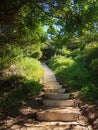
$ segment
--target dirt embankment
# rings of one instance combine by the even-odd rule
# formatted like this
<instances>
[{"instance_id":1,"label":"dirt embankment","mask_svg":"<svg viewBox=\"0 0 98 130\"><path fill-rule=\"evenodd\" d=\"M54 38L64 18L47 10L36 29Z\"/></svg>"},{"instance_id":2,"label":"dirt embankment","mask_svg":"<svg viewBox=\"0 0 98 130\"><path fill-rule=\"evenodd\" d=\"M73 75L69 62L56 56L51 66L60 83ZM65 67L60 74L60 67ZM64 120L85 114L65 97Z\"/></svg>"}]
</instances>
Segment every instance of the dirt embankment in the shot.
<instances>
[{"instance_id":1,"label":"dirt embankment","mask_svg":"<svg viewBox=\"0 0 98 130\"><path fill-rule=\"evenodd\" d=\"M80 97L78 92L72 92L72 96L76 99L76 105L78 105L79 109L80 107L81 112L87 119L89 123L90 125L91 123L91 127L92 126L94 130L98 130L98 102L90 103L85 101L80 98L82 97Z\"/></svg>"},{"instance_id":2,"label":"dirt embankment","mask_svg":"<svg viewBox=\"0 0 98 130\"><path fill-rule=\"evenodd\" d=\"M89 122L93 127L94 130L98 130L98 104L95 105L91 104L83 103L81 107L81 110L83 114L87 117L88 117Z\"/></svg>"}]
</instances>

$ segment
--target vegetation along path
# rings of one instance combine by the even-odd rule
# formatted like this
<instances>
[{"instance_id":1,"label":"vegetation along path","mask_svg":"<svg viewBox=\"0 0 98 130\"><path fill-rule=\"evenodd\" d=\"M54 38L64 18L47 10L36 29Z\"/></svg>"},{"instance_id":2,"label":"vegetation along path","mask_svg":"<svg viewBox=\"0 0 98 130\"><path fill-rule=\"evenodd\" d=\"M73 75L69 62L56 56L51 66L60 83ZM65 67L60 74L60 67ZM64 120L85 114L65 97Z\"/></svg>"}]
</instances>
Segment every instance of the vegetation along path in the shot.
<instances>
[{"instance_id":1,"label":"vegetation along path","mask_svg":"<svg viewBox=\"0 0 98 130\"><path fill-rule=\"evenodd\" d=\"M44 64L44 72L45 70L44 77L44 102L43 100L44 105L48 108L45 110L41 111L37 113L37 119L41 121L47 121L47 126L46 128L43 126L36 126L35 130L36 129L38 128L36 127L40 127L37 129L46 130L79 130L92 130L91 126L87 124L83 115L81 115L81 113L77 105L77 101L71 97L70 93L66 93L66 89L61 87L63 86L61 85L57 82L55 77L52 71Z\"/></svg>"},{"instance_id":2,"label":"vegetation along path","mask_svg":"<svg viewBox=\"0 0 98 130\"><path fill-rule=\"evenodd\" d=\"M13 130L93 130L83 115L82 115L80 110L78 106L78 102L71 96L71 94L66 92L66 88L63 88L57 81L54 74L53 73L45 64L43 64L44 72L44 86L43 91L40 96L35 100L39 100L43 101L41 105L39 101L39 103L37 107L37 110L34 110L35 113L35 120L31 119L30 123L24 118L25 119L25 123L24 125L20 125L19 123L12 123L15 124L11 126L10 129ZM31 111L30 107L27 108L27 105L25 110L26 111L20 110L26 114L27 113L30 112L31 118L32 116L33 118L34 114L31 114L33 110L33 109ZM28 112L27 112L26 108L27 110L28 108ZM19 122L19 118L18 116L18 120ZM13 122L13 120L11 121ZM23 123L23 120L22 121Z\"/></svg>"},{"instance_id":3,"label":"vegetation along path","mask_svg":"<svg viewBox=\"0 0 98 130\"><path fill-rule=\"evenodd\" d=\"M40 123L34 124L30 127L26 128L28 130L62 130L92 130L91 126L89 125L88 124L83 115L81 115L81 112L77 105L77 101L71 97L70 93L66 93L66 89L61 87L63 86L61 85L57 82L55 77L52 71L44 64L43 63L44 71L44 90L43 88L44 93L43 100L44 109L40 109L36 114L36 117L39 122Z\"/></svg>"}]
</instances>

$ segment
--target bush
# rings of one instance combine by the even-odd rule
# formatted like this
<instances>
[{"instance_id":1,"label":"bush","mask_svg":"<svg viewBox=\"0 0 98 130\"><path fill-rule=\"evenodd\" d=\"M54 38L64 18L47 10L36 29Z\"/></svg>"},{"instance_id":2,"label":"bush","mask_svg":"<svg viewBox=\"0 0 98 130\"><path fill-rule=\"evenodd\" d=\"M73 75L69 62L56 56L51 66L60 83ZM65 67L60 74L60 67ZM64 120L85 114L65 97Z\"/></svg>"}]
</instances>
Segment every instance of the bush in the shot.
<instances>
[{"instance_id":1,"label":"bush","mask_svg":"<svg viewBox=\"0 0 98 130\"><path fill-rule=\"evenodd\" d=\"M23 101L28 98L32 98L33 96L33 98L38 95L42 88L42 85L38 83L40 82L35 81L28 81L26 80L19 89L19 86L16 85L13 90L12 88L10 92L7 92L7 94L3 96L1 100L0 101L0 108L3 110L7 111L18 105ZM14 83L13 84L14 86Z\"/></svg>"},{"instance_id":2,"label":"bush","mask_svg":"<svg viewBox=\"0 0 98 130\"><path fill-rule=\"evenodd\" d=\"M53 57L47 62L49 66L53 69L58 79L61 83L62 84L66 84L71 87L68 88L75 90L73 89L81 91L81 94L83 98L85 98L90 101L97 100L98 98L98 86L97 88L98 80L98 42L96 41L97 42L90 41L90 43L89 43L89 39L84 39L88 41L88 42L82 41L82 42L86 44L81 47L76 49L75 49L70 53L67 55L66 55L66 51L63 53L62 50L59 50L61 55L56 56ZM65 55L64 56L60 56L64 54L65 52ZM90 80L90 84L89 82Z\"/></svg>"},{"instance_id":3,"label":"bush","mask_svg":"<svg viewBox=\"0 0 98 130\"><path fill-rule=\"evenodd\" d=\"M12 44L13 45L7 44L3 45L0 45L0 71L6 68L10 67L11 63L20 57L23 57L23 51L22 50L19 46Z\"/></svg>"},{"instance_id":4,"label":"bush","mask_svg":"<svg viewBox=\"0 0 98 130\"><path fill-rule=\"evenodd\" d=\"M42 89L42 85L40 84L38 83L40 82L30 80L26 82L24 86L25 86L24 89L24 90L27 94L28 97L34 97L39 94L39 93Z\"/></svg>"},{"instance_id":5,"label":"bush","mask_svg":"<svg viewBox=\"0 0 98 130\"><path fill-rule=\"evenodd\" d=\"M81 65L78 63L76 62L69 67L65 69L62 69L62 71L59 71L57 74L57 76L62 83L66 83L70 86L75 89L81 89L82 85L83 85L88 81L89 77L87 69L86 69Z\"/></svg>"},{"instance_id":6,"label":"bush","mask_svg":"<svg viewBox=\"0 0 98 130\"><path fill-rule=\"evenodd\" d=\"M98 76L98 58L94 59L93 59L90 65L89 65L92 73L95 78L97 78Z\"/></svg>"},{"instance_id":7,"label":"bush","mask_svg":"<svg viewBox=\"0 0 98 130\"><path fill-rule=\"evenodd\" d=\"M97 86L94 84L90 83L88 84L81 89L80 94L83 99L91 101L97 101L98 99L98 86Z\"/></svg>"},{"instance_id":8,"label":"bush","mask_svg":"<svg viewBox=\"0 0 98 130\"><path fill-rule=\"evenodd\" d=\"M23 87L24 84L26 80L24 77L17 75L12 75L14 76L7 77L4 79L0 81L0 94L4 92L9 92L13 90L14 88L14 90L19 89L22 87Z\"/></svg>"},{"instance_id":9,"label":"bush","mask_svg":"<svg viewBox=\"0 0 98 130\"><path fill-rule=\"evenodd\" d=\"M71 53L72 52L65 47L60 48L62 49L57 49L59 50L55 53L58 55L60 55L64 56L69 57L69 56Z\"/></svg>"},{"instance_id":10,"label":"bush","mask_svg":"<svg viewBox=\"0 0 98 130\"><path fill-rule=\"evenodd\" d=\"M87 64L88 66L90 64L93 59L98 58L98 43L90 43L92 44L88 44L85 48L85 52L84 56L86 57L84 57Z\"/></svg>"},{"instance_id":11,"label":"bush","mask_svg":"<svg viewBox=\"0 0 98 130\"><path fill-rule=\"evenodd\" d=\"M56 73L62 70L63 69L67 68L73 64L74 62L71 58L67 58L63 56L57 55L59 56L55 56L53 57L47 62L48 64Z\"/></svg>"},{"instance_id":12,"label":"bush","mask_svg":"<svg viewBox=\"0 0 98 130\"><path fill-rule=\"evenodd\" d=\"M0 83L0 107L1 109L7 111L5 110L11 109L19 104L23 101L25 100L25 98L33 97L33 98L37 95L38 95L42 88L42 85L41 85L43 77L43 70L41 65L40 62L35 59L29 58L25 57L27 58L20 58L22 59L17 61L10 67L9 71L11 71L11 74L6 77L5 80L1 80Z\"/></svg>"},{"instance_id":13,"label":"bush","mask_svg":"<svg viewBox=\"0 0 98 130\"><path fill-rule=\"evenodd\" d=\"M43 75L43 70L41 65L40 62L35 59L31 58L26 58L28 57L21 59L20 61L16 62L16 64L19 74L20 74L24 77L29 80L42 81Z\"/></svg>"},{"instance_id":14,"label":"bush","mask_svg":"<svg viewBox=\"0 0 98 130\"><path fill-rule=\"evenodd\" d=\"M86 45L84 49L85 50L74 50L71 55L77 62L79 62L87 68L89 69L89 65L90 65L93 59L98 58L98 43L91 43L87 45Z\"/></svg>"},{"instance_id":15,"label":"bush","mask_svg":"<svg viewBox=\"0 0 98 130\"><path fill-rule=\"evenodd\" d=\"M88 81L89 77L89 75L87 70L86 67L85 69L83 65L75 61L70 58L68 58L61 56L57 56L53 57L51 60L47 61L49 62L48 65L53 69L57 76L57 77L62 84L63 84L67 83L68 85L73 87L75 89L80 89L82 86L83 85Z\"/></svg>"},{"instance_id":16,"label":"bush","mask_svg":"<svg viewBox=\"0 0 98 130\"><path fill-rule=\"evenodd\" d=\"M79 89L87 82L89 78L89 74L87 69L85 68L83 67L85 66L83 66L77 62L75 62L72 66L67 69L65 73L66 73L66 79L68 84L76 88L76 89L79 88Z\"/></svg>"},{"instance_id":17,"label":"bush","mask_svg":"<svg viewBox=\"0 0 98 130\"><path fill-rule=\"evenodd\" d=\"M49 60L55 53L56 49L55 48L50 46L51 47L47 47L43 49L42 50L43 55L42 56L42 60Z\"/></svg>"},{"instance_id":18,"label":"bush","mask_svg":"<svg viewBox=\"0 0 98 130\"><path fill-rule=\"evenodd\" d=\"M34 51L32 55L30 56L33 58L40 59L42 57L42 53L39 49L39 51Z\"/></svg>"}]
</instances>

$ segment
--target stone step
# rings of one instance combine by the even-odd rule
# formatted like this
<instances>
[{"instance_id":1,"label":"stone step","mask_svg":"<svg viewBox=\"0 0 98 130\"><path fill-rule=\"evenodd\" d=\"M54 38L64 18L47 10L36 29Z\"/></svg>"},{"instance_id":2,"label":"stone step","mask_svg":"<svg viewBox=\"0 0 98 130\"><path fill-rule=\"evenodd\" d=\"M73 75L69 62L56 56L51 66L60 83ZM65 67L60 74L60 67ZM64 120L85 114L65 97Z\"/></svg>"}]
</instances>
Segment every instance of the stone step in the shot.
<instances>
[{"instance_id":1,"label":"stone step","mask_svg":"<svg viewBox=\"0 0 98 130\"><path fill-rule=\"evenodd\" d=\"M76 121L79 116L80 116L80 112L79 109L71 107L67 107L62 109L60 108L52 109L54 108L46 110L45 110L37 113L37 119L40 121Z\"/></svg>"},{"instance_id":2,"label":"stone step","mask_svg":"<svg viewBox=\"0 0 98 130\"><path fill-rule=\"evenodd\" d=\"M73 100L52 100L46 99L48 100L44 100L43 102L45 106L56 107L71 107L75 105L75 101Z\"/></svg>"},{"instance_id":3,"label":"stone step","mask_svg":"<svg viewBox=\"0 0 98 130\"><path fill-rule=\"evenodd\" d=\"M74 125L68 125L60 126L56 125L58 126L42 126L44 127L39 126L27 127L24 129L20 128L21 130L93 130L89 128L90 129L88 129L87 125L85 128L85 126L77 125L78 126ZM18 128L17 130L19 130ZM13 130L14 130L14 129L13 128Z\"/></svg>"},{"instance_id":4,"label":"stone step","mask_svg":"<svg viewBox=\"0 0 98 130\"><path fill-rule=\"evenodd\" d=\"M70 97L70 93L48 93L43 95L45 96L45 97L49 99L61 100L65 99L69 99Z\"/></svg>"},{"instance_id":5,"label":"stone step","mask_svg":"<svg viewBox=\"0 0 98 130\"><path fill-rule=\"evenodd\" d=\"M62 88L62 85L56 84L44 84L44 88L51 88L54 89L52 88L58 89Z\"/></svg>"},{"instance_id":6,"label":"stone step","mask_svg":"<svg viewBox=\"0 0 98 130\"><path fill-rule=\"evenodd\" d=\"M46 88L42 90L46 93L64 93L65 91L65 89L63 88L53 89L55 88Z\"/></svg>"},{"instance_id":7,"label":"stone step","mask_svg":"<svg viewBox=\"0 0 98 130\"><path fill-rule=\"evenodd\" d=\"M48 80L45 80L45 83L57 83L57 82L56 78L55 80L52 80L52 78L50 79L49 77Z\"/></svg>"},{"instance_id":8,"label":"stone step","mask_svg":"<svg viewBox=\"0 0 98 130\"><path fill-rule=\"evenodd\" d=\"M25 123L25 125L24 126L18 125L12 125L11 130L89 130L87 129L92 130L93 130L92 127L85 124L82 124L82 125L77 122L42 122L38 123L40 122L36 123L33 124L33 122L31 123Z\"/></svg>"},{"instance_id":9,"label":"stone step","mask_svg":"<svg viewBox=\"0 0 98 130\"><path fill-rule=\"evenodd\" d=\"M44 85L60 85L57 81L55 82L44 82Z\"/></svg>"}]
</instances>

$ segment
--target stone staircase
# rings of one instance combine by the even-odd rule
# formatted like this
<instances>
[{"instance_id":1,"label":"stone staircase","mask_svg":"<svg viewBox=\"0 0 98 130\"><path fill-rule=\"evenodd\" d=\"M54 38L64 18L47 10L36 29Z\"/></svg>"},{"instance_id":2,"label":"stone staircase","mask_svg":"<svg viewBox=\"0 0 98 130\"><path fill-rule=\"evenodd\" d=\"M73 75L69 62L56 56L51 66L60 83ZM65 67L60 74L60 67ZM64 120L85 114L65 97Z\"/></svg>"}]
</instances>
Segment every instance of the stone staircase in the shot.
<instances>
[{"instance_id":1,"label":"stone staircase","mask_svg":"<svg viewBox=\"0 0 98 130\"><path fill-rule=\"evenodd\" d=\"M27 102L23 102L23 106L19 109L20 115L16 117L18 118L12 117L8 119L7 118L6 124L7 124L4 129L9 130L93 130L92 128L84 117L81 113L81 110L79 109L77 100L73 97L72 98L72 94L68 93L66 89L67 88L67 85L63 85L66 86L64 89L57 81L54 74L53 73L45 64L43 64L44 72L44 85L43 92L34 100L31 100L30 103L31 104L30 106ZM32 103L32 101L33 101L36 103Z\"/></svg>"},{"instance_id":2,"label":"stone staircase","mask_svg":"<svg viewBox=\"0 0 98 130\"><path fill-rule=\"evenodd\" d=\"M37 130L92 130L91 126L87 125L87 121L86 123L83 114L82 116L80 110L77 106L75 99L71 99L70 93L66 93L66 92L65 88L62 88L62 85L61 85L57 82L55 77L52 71L44 64L43 66L44 68L44 90L43 88L44 95L44 99L43 103L45 107L46 105L46 110L42 110L38 112L37 113L37 120L41 121L40 125L43 121L45 123L47 127L45 129L45 125L43 126L37 125L39 126L35 126L35 130L39 129Z\"/></svg>"}]
</instances>

